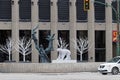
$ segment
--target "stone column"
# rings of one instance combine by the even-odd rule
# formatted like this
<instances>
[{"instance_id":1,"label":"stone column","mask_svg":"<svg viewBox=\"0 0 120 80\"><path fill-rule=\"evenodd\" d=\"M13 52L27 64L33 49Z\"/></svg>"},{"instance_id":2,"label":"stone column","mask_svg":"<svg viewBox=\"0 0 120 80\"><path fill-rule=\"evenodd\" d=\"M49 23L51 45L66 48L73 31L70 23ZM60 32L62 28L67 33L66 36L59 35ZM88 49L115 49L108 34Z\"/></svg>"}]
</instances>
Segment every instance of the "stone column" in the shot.
<instances>
[{"instance_id":1,"label":"stone column","mask_svg":"<svg viewBox=\"0 0 120 80\"><path fill-rule=\"evenodd\" d=\"M51 51L51 60L53 60L57 59L57 40L58 34L57 31L58 33L57 26L57 20L58 22L57 11L58 11L57 8L57 0L51 0L51 34L55 34L53 44L54 51Z\"/></svg>"},{"instance_id":2,"label":"stone column","mask_svg":"<svg viewBox=\"0 0 120 80\"><path fill-rule=\"evenodd\" d=\"M70 41L70 45L71 57L74 61L75 60L77 59L77 52L75 48L74 49L75 44L73 43L74 41L73 40L77 41L76 40L76 4L75 6L76 0L70 0L70 13L69 11L70 17L70 27L69 25L70 33L70 39L69 37Z\"/></svg>"},{"instance_id":3,"label":"stone column","mask_svg":"<svg viewBox=\"0 0 120 80\"><path fill-rule=\"evenodd\" d=\"M37 18L39 18L38 13L38 0L32 0L33 3L31 9L32 7L32 14L31 12L32 16L31 14L32 20L32 29L36 27L38 24L39 19ZM35 63L39 62L39 54L35 47L34 41L32 39L32 62ZM39 35L38 30L37 28L36 33L37 31L36 36L39 41L38 33Z\"/></svg>"},{"instance_id":4,"label":"stone column","mask_svg":"<svg viewBox=\"0 0 120 80\"><path fill-rule=\"evenodd\" d=\"M112 48L112 8L110 7L106 7L106 12L105 10L106 14L106 61L110 60L112 57L112 51L113 53ZM110 6L111 4L111 0L106 0L106 4L107 2Z\"/></svg>"},{"instance_id":5,"label":"stone column","mask_svg":"<svg viewBox=\"0 0 120 80\"><path fill-rule=\"evenodd\" d=\"M88 37L89 45L88 43L89 48L88 53L88 59L90 62L93 61L91 62L95 61L95 36L94 23L94 15L95 17L94 12L94 3L92 2L90 2L90 10L88 10Z\"/></svg>"},{"instance_id":6,"label":"stone column","mask_svg":"<svg viewBox=\"0 0 120 80\"><path fill-rule=\"evenodd\" d=\"M12 4L12 40L16 43L19 39L19 6L18 1L20 0L13 0L14 2L14 4ZM18 51L14 51L12 54L12 60L18 62L19 62L19 52Z\"/></svg>"}]
</instances>

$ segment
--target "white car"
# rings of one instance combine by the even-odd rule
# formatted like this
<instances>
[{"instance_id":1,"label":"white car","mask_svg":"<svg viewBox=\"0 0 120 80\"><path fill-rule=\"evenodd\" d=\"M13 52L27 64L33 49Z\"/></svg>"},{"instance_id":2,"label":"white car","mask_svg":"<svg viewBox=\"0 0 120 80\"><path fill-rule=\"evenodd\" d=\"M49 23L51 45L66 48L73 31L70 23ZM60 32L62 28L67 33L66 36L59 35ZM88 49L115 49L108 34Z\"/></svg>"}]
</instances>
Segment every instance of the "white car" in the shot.
<instances>
[{"instance_id":1,"label":"white car","mask_svg":"<svg viewBox=\"0 0 120 80\"><path fill-rule=\"evenodd\" d=\"M113 75L117 75L120 71L120 56L116 56L118 57L115 57L111 60L103 64L100 64L99 68L98 66L98 71L104 75L108 73L112 73Z\"/></svg>"}]
</instances>

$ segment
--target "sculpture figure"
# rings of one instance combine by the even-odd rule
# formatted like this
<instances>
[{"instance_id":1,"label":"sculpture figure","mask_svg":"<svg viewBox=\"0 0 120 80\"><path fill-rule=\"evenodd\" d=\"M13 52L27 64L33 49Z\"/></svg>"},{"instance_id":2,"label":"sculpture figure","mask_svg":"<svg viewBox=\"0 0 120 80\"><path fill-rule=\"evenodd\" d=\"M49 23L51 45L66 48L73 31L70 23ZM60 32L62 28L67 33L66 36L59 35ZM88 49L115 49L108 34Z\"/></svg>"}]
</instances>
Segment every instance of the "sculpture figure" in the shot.
<instances>
[{"instance_id":1,"label":"sculpture figure","mask_svg":"<svg viewBox=\"0 0 120 80\"><path fill-rule=\"evenodd\" d=\"M58 50L57 48L58 56L57 60L71 60L71 55L70 57L71 53L69 49L68 51L67 47L70 45L65 41L67 40L62 39L64 38L59 37L58 42L58 48L59 46Z\"/></svg>"},{"instance_id":2,"label":"sculpture figure","mask_svg":"<svg viewBox=\"0 0 120 80\"><path fill-rule=\"evenodd\" d=\"M70 57L71 53L68 49L66 49L58 48L57 50L59 53L57 60L71 60L71 55Z\"/></svg>"},{"instance_id":3,"label":"sculpture figure","mask_svg":"<svg viewBox=\"0 0 120 80\"><path fill-rule=\"evenodd\" d=\"M49 57L48 59L47 53L48 55L50 51L53 50L53 42L55 34L51 35L53 36L48 35L46 39L47 40L49 41L48 47L45 49L44 50L42 43L39 48L38 39L36 37L36 29L40 26L38 25L33 29L32 30L32 38L35 44L35 46L39 53L40 57L40 61L43 63L50 62Z\"/></svg>"}]
</instances>

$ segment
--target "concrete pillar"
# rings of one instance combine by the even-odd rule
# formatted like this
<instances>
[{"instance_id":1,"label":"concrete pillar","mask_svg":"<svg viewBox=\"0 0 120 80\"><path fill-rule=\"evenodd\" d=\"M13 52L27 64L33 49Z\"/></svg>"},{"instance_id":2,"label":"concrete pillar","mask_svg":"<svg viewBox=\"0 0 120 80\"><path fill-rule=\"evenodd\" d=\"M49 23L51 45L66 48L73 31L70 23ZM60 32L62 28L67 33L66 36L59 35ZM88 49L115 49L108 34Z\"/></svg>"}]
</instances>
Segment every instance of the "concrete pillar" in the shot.
<instances>
[{"instance_id":1,"label":"concrete pillar","mask_svg":"<svg viewBox=\"0 0 120 80\"><path fill-rule=\"evenodd\" d=\"M70 0L70 14L69 12L70 16L70 27L69 25L70 33L70 39L69 37L70 41L70 46L71 56L73 60L76 60L77 58L77 53L75 48L74 47L75 45L73 43L73 38L76 42L76 4L75 6L76 0Z\"/></svg>"},{"instance_id":2,"label":"concrete pillar","mask_svg":"<svg viewBox=\"0 0 120 80\"><path fill-rule=\"evenodd\" d=\"M89 44L88 56L88 60L93 62L94 60L95 62L95 36L94 23L94 4L91 0L90 5L90 10L88 10L88 39L89 43L88 46Z\"/></svg>"},{"instance_id":3,"label":"concrete pillar","mask_svg":"<svg viewBox=\"0 0 120 80\"><path fill-rule=\"evenodd\" d=\"M18 1L20 0L13 0L14 2L14 4L12 4L12 38L14 42L18 41L19 39L19 6ZM12 60L18 62L19 62L19 52L18 51L14 51L12 54Z\"/></svg>"},{"instance_id":4,"label":"concrete pillar","mask_svg":"<svg viewBox=\"0 0 120 80\"><path fill-rule=\"evenodd\" d=\"M31 12L32 16L31 14L32 20L32 29L36 27L38 24L39 19L38 12L38 0L32 0L33 3L31 9L32 7L32 14ZM32 39L32 62L35 63L39 62L39 54L35 47L34 41ZM37 39L39 39L38 36L39 32L38 34L38 29L35 31L37 32L36 35Z\"/></svg>"},{"instance_id":5,"label":"concrete pillar","mask_svg":"<svg viewBox=\"0 0 120 80\"><path fill-rule=\"evenodd\" d=\"M54 51L51 51L51 60L53 60L57 59L57 40L58 34L57 31L58 33L57 27L57 23L58 19L57 14L58 13L57 10L58 12L57 7L57 0L51 0L51 34L55 34L53 44Z\"/></svg>"},{"instance_id":6,"label":"concrete pillar","mask_svg":"<svg viewBox=\"0 0 120 80\"><path fill-rule=\"evenodd\" d=\"M112 48L112 8L110 7L106 7L106 12L105 10L106 14L106 61L110 60L112 57L112 51L113 53ZM106 0L106 4L107 2L110 6L111 4L111 0Z\"/></svg>"}]
</instances>

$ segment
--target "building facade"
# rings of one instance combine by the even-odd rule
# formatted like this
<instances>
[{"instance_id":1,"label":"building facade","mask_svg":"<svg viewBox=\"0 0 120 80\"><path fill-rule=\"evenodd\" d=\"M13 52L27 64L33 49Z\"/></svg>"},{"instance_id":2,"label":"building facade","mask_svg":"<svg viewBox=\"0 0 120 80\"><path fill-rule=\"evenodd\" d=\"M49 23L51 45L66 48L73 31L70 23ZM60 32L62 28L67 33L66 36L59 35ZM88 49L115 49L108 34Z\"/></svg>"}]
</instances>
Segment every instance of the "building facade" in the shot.
<instances>
[{"instance_id":1,"label":"building facade","mask_svg":"<svg viewBox=\"0 0 120 80\"><path fill-rule=\"evenodd\" d=\"M31 31L35 26L39 24L39 28L37 30L37 35L36 35L39 41L39 44L43 44L45 49L47 47L48 43L45 39L45 37L49 34L55 34L55 39L53 43L54 49L54 51L51 51L51 55L47 55L49 56L51 60L53 60L57 59L57 52L56 50L58 46L57 45L57 41L59 37L61 37L66 40L69 44L69 48L72 54L71 55L72 60L76 60L79 61L80 57L77 53L76 49L74 47L73 40L75 40L79 37L83 36L88 37L89 44L89 48L88 52L83 54L83 59L84 61L95 62L100 62L107 61L116 55L116 45L117 44L112 41L112 31L117 30L116 17L115 13L112 9L111 7L107 7L107 6L92 2L92 0L90 0L90 10L86 11L84 11L83 4L84 0L0 0L0 44L5 44L5 42L6 38L10 36L15 41L16 41L25 36L25 37L30 38L31 36ZM35 48L34 42L32 40L32 50L31 54L27 56L27 60L28 60L34 63L35 62L39 62L39 55L36 49ZM17 62L21 61L23 56L18 53L20 52L14 51L11 56L12 56L12 60L14 60ZM109 5L113 5L113 6L116 10L116 3L118 2L112 2L112 0L96 0L94 1L99 1L103 3L108 3ZM1 52L1 60L3 61L7 59L7 55L6 55Z\"/></svg>"}]
</instances>

